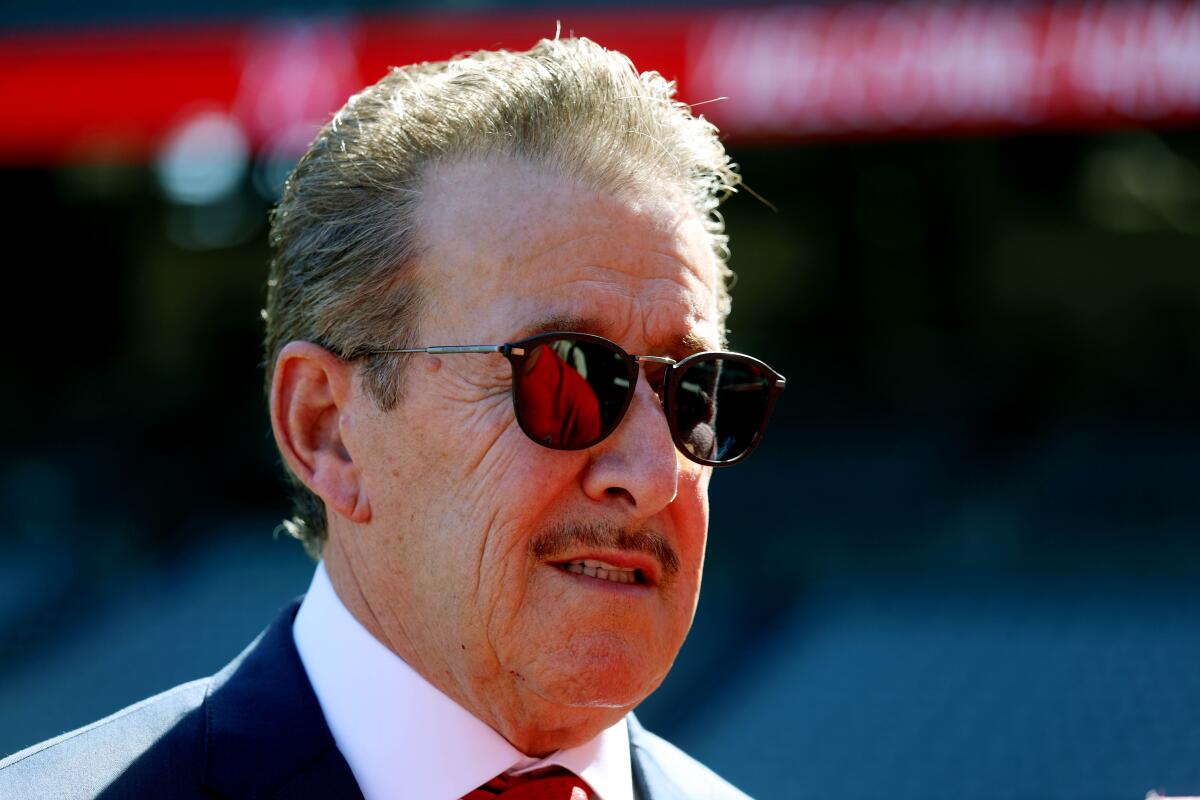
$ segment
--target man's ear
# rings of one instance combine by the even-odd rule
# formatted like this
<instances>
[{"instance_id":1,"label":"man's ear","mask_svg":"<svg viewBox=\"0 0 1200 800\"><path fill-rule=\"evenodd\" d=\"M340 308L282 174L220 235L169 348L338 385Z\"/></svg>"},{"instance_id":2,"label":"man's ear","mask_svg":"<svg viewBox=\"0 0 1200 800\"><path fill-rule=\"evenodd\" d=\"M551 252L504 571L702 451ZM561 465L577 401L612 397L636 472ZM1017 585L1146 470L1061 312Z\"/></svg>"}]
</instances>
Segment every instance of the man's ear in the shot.
<instances>
[{"instance_id":1,"label":"man's ear","mask_svg":"<svg viewBox=\"0 0 1200 800\"><path fill-rule=\"evenodd\" d=\"M272 427L277 445L288 467L309 489L325 501L327 508L355 522L364 523L370 520L370 506L361 475L343 441L342 416L349 407L353 394L353 364L344 361L316 344L293 340L281 350L275 362L269 403Z\"/></svg>"}]
</instances>

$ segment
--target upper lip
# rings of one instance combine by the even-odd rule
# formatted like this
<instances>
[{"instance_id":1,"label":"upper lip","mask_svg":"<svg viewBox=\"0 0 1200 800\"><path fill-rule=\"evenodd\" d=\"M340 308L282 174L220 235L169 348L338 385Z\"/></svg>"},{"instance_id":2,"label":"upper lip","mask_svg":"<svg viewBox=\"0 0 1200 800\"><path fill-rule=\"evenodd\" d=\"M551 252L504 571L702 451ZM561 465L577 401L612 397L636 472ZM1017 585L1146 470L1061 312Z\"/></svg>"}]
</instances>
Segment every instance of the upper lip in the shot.
<instances>
[{"instance_id":1,"label":"upper lip","mask_svg":"<svg viewBox=\"0 0 1200 800\"><path fill-rule=\"evenodd\" d=\"M550 563L557 566L590 560L599 561L620 568L638 570L643 584L656 584L659 580L661 568L657 560L649 554L626 550L600 549L590 549L575 552L565 557L555 557Z\"/></svg>"}]
</instances>

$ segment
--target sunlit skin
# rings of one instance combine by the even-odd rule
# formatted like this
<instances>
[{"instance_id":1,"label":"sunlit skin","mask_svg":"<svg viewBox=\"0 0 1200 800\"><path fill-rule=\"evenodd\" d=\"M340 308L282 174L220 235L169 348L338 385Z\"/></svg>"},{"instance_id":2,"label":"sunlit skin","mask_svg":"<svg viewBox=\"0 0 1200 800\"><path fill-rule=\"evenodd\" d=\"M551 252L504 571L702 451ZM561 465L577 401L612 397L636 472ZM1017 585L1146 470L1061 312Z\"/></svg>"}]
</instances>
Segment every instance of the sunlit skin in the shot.
<instances>
[{"instance_id":1,"label":"sunlit skin","mask_svg":"<svg viewBox=\"0 0 1200 800\"><path fill-rule=\"evenodd\" d=\"M583 743L620 719L663 681L691 624L700 586L708 517L707 488L711 472L677 453L660 404L643 373L624 421L608 439L586 451L546 450L524 436L513 415L509 364L501 355L410 355L399 406L381 412L349 366L311 343L289 344L277 361L271 406L276 437L289 465L327 504L330 536L323 557L337 593L362 625L420 673L527 755L540 755ZM614 198L532 165L502 159L442 164L428 175L418 225L421 251L416 268L428 300L420 331L421 345L502 343L563 325L608 337L632 353L679 356L718 346L717 268L701 219L682 199L655 186ZM568 547L548 558L531 553L530 542L564 525L660 535L678 558L678 570L668 575L661 560L634 550L599 548L567 538ZM641 568L649 580L629 587L566 572L557 564L586 557Z\"/></svg>"}]
</instances>

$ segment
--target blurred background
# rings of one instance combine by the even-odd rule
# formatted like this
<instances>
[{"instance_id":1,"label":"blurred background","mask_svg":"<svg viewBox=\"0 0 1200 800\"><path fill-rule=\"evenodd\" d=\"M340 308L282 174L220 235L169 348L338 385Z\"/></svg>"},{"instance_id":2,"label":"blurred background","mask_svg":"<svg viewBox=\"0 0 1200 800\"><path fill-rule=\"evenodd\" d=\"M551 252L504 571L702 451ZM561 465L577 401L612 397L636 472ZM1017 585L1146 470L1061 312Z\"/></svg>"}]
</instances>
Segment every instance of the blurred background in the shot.
<instances>
[{"instance_id":1,"label":"blurred background","mask_svg":"<svg viewBox=\"0 0 1200 800\"><path fill-rule=\"evenodd\" d=\"M534 0L441 5L319 0L184 1L156 13L137 3L71 1L4 9L0 27L0 179L4 188L7 335L0 414L0 757L223 665L309 582L312 566L298 544L276 532L288 509L261 396L260 315L268 254L264 219L290 166L332 110L391 66L483 47L526 48L556 29L588 36L679 82L682 97L719 124L750 188L725 206L737 274L731 341L789 376L766 442L747 465L715 475L709 562L698 620L670 678L639 712L644 721L758 797L1142 798L1148 792L1200 794L1200 4L1175 2L659 4L652 10L602 2L564 9Z\"/></svg>"}]
</instances>

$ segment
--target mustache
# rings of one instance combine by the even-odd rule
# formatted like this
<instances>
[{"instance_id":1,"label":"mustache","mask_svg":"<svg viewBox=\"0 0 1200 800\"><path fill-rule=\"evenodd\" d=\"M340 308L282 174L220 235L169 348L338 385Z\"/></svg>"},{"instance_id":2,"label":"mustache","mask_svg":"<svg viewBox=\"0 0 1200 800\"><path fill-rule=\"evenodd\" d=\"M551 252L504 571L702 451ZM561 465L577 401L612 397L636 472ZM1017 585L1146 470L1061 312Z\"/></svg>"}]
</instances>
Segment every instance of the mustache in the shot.
<instances>
[{"instance_id":1,"label":"mustache","mask_svg":"<svg viewBox=\"0 0 1200 800\"><path fill-rule=\"evenodd\" d=\"M548 561L582 547L606 548L645 553L655 558L661 566L664 579L674 576L680 570L680 558L668 539L660 533L644 529L633 530L605 522L571 522L556 525L534 536L529 542L529 551L532 558Z\"/></svg>"}]
</instances>

